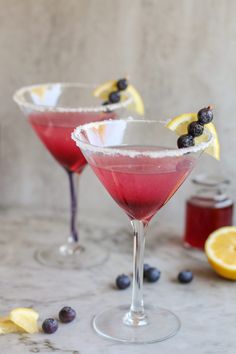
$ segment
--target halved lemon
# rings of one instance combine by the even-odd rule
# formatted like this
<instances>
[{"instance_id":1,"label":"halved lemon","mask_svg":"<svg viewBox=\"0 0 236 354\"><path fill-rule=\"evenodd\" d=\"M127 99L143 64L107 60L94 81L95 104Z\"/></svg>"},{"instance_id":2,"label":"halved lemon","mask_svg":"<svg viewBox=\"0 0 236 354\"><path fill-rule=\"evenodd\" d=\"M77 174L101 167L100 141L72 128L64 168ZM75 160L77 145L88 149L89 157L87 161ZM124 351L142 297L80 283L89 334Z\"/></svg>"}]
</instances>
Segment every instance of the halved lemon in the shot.
<instances>
[{"instance_id":1,"label":"halved lemon","mask_svg":"<svg viewBox=\"0 0 236 354\"><path fill-rule=\"evenodd\" d=\"M120 92L121 96L121 101L123 101L127 99L127 95L132 98L132 102L127 108L141 115L144 115L144 104L141 96L135 87L130 84L128 84L128 86L126 90ZM115 80L110 80L106 82L97 87L92 94L96 97L98 97L103 100L107 100L110 93L117 90L117 81Z\"/></svg>"},{"instance_id":2,"label":"halved lemon","mask_svg":"<svg viewBox=\"0 0 236 354\"><path fill-rule=\"evenodd\" d=\"M166 127L175 132L179 136L187 133L187 128L190 123L194 121L197 121L197 113L187 113L176 117L171 120L167 123ZM214 138L212 144L204 151L213 157L218 160L220 159L220 146L217 132L215 127L213 123L210 123L206 125L205 124L204 129L208 130ZM195 138L196 145L202 142L204 138L201 136Z\"/></svg>"},{"instance_id":3,"label":"halved lemon","mask_svg":"<svg viewBox=\"0 0 236 354\"><path fill-rule=\"evenodd\" d=\"M3 317L1 318L0 319L0 334L18 333L22 333L24 332L23 328L22 328L18 326L9 319L9 317Z\"/></svg>"},{"instance_id":4,"label":"halved lemon","mask_svg":"<svg viewBox=\"0 0 236 354\"><path fill-rule=\"evenodd\" d=\"M35 333L39 331L37 321L39 317L39 314L34 310L30 308L18 308L14 309L10 312L9 319L15 324L20 327L28 333Z\"/></svg>"},{"instance_id":5,"label":"halved lemon","mask_svg":"<svg viewBox=\"0 0 236 354\"><path fill-rule=\"evenodd\" d=\"M211 233L207 240L205 244L205 251L209 262L213 268L218 274L227 279L236 280L236 226L230 226L228 227L223 227Z\"/></svg>"}]
</instances>

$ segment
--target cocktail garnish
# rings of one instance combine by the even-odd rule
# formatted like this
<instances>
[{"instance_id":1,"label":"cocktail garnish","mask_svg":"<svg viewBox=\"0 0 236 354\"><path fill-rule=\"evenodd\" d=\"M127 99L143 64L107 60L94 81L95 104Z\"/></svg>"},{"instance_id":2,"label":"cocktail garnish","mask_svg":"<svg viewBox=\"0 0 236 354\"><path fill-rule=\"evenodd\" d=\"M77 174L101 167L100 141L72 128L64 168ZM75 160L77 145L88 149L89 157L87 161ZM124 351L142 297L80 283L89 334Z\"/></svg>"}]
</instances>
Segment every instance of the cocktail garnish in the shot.
<instances>
[{"instance_id":1,"label":"cocktail garnish","mask_svg":"<svg viewBox=\"0 0 236 354\"><path fill-rule=\"evenodd\" d=\"M137 114L144 115L144 105L141 96L135 87L130 84L126 77L118 80L110 80L104 83L97 87L93 93L94 96L104 100L103 105L107 105L117 103L121 101L127 100L127 97L132 97L132 102L127 106L128 110L136 112Z\"/></svg>"},{"instance_id":2,"label":"cocktail garnish","mask_svg":"<svg viewBox=\"0 0 236 354\"><path fill-rule=\"evenodd\" d=\"M119 102L121 98L120 91L124 91L128 88L129 84L127 79L125 78L121 79L119 79L116 83L117 90L110 92L108 96L108 101L104 101L106 102L111 103L117 103Z\"/></svg>"},{"instance_id":3,"label":"cocktail garnish","mask_svg":"<svg viewBox=\"0 0 236 354\"><path fill-rule=\"evenodd\" d=\"M119 102L121 97L120 98L120 94L119 91L113 91L109 94L108 99L109 103L117 103Z\"/></svg>"},{"instance_id":4,"label":"cocktail garnish","mask_svg":"<svg viewBox=\"0 0 236 354\"><path fill-rule=\"evenodd\" d=\"M198 113L186 113L176 117L172 119L167 123L166 127L175 132L179 137L177 144L179 148L185 148L200 144L200 143L204 142L205 137L203 136L204 129L212 135L214 139L209 147L204 151L216 159L220 160L220 146L217 132L215 127L212 121L213 117L212 106L208 106L208 107L200 109Z\"/></svg>"},{"instance_id":5,"label":"cocktail garnish","mask_svg":"<svg viewBox=\"0 0 236 354\"><path fill-rule=\"evenodd\" d=\"M194 138L192 135L188 134L183 134L185 135L182 135L178 138L177 143L178 148L186 148L192 146L194 146L195 145Z\"/></svg>"},{"instance_id":6,"label":"cocktail garnish","mask_svg":"<svg viewBox=\"0 0 236 354\"><path fill-rule=\"evenodd\" d=\"M200 110L199 111L197 115L198 120L196 121L191 122L188 126L188 134L186 134L182 135L178 138L177 143L178 148L186 148L192 146L196 145L195 144L194 138L199 136L203 134L204 129L204 125L208 124L212 121L213 117L212 106L207 107Z\"/></svg>"},{"instance_id":7,"label":"cocktail garnish","mask_svg":"<svg viewBox=\"0 0 236 354\"><path fill-rule=\"evenodd\" d=\"M202 135L204 130L204 126L200 123L198 121L194 121L188 125L188 134L194 137L194 138Z\"/></svg>"},{"instance_id":8,"label":"cocktail garnish","mask_svg":"<svg viewBox=\"0 0 236 354\"><path fill-rule=\"evenodd\" d=\"M117 87L119 91L122 91L127 89L128 85L128 80L125 78L121 79L120 78L117 82Z\"/></svg>"},{"instance_id":9,"label":"cocktail garnish","mask_svg":"<svg viewBox=\"0 0 236 354\"><path fill-rule=\"evenodd\" d=\"M212 106L208 106L208 107L201 109L198 113L198 122L203 125L208 124L213 120L213 108Z\"/></svg>"}]
</instances>

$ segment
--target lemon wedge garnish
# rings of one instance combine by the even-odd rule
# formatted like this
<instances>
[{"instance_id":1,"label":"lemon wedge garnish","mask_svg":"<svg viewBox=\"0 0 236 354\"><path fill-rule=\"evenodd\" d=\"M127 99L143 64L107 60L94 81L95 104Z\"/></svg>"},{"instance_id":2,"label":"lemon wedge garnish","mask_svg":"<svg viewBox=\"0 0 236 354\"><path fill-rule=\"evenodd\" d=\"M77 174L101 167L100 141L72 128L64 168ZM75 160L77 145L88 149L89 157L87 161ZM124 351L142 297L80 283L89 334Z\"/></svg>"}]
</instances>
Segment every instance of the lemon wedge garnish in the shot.
<instances>
[{"instance_id":1,"label":"lemon wedge garnish","mask_svg":"<svg viewBox=\"0 0 236 354\"><path fill-rule=\"evenodd\" d=\"M135 112L140 115L144 115L144 104L141 96L135 87L130 84L128 84L128 86L126 90L120 92L121 97L121 101L127 100L127 96L132 98L132 102L131 103L127 108L128 109ZM110 93L117 90L117 81L115 80L109 80L96 88L93 93L94 96L99 98L103 100L107 100Z\"/></svg>"},{"instance_id":2,"label":"lemon wedge garnish","mask_svg":"<svg viewBox=\"0 0 236 354\"><path fill-rule=\"evenodd\" d=\"M131 98L132 96L133 101L132 102L128 107L128 109L137 113L143 116L145 112L144 105L143 101L141 96L135 87L129 84L128 89L127 87L126 91Z\"/></svg>"},{"instance_id":3,"label":"lemon wedge garnish","mask_svg":"<svg viewBox=\"0 0 236 354\"><path fill-rule=\"evenodd\" d=\"M43 99L46 93L46 88L44 87L35 87L31 89L31 93L32 93L37 96L41 99Z\"/></svg>"},{"instance_id":4,"label":"lemon wedge garnish","mask_svg":"<svg viewBox=\"0 0 236 354\"><path fill-rule=\"evenodd\" d=\"M96 88L93 93L94 96L99 98L103 100L107 100L109 93L113 91L117 90L117 86L116 85L117 81L115 80L109 80L102 84L97 87Z\"/></svg>"},{"instance_id":5,"label":"lemon wedge garnish","mask_svg":"<svg viewBox=\"0 0 236 354\"><path fill-rule=\"evenodd\" d=\"M20 327L18 326L9 319L9 317L4 317L0 318L0 334L18 333L22 333L25 331Z\"/></svg>"},{"instance_id":6,"label":"lemon wedge garnish","mask_svg":"<svg viewBox=\"0 0 236 354\"><path fill-rule=\"evenodd\" d=\"M197 121L197 113L187 113L176 117L171 120L167 123L166 127L175 132L176 132L176 134L180 136L180 135L187 134L187 128L190 123L194 121ZM214 138L212 144L204 151L213 157L218 160L220 159L220 146L217 132L215 127L213 123L209 123L204 126L204 129L208 130ZM200 144L204 140L204 136L200 136L196 138L195 139L196 144Z\"/></svg>"},{"instance_id":7,"label":"lemon wedge garnish","mask_svg":"<svg viewBox=\"0 0 236 354\"><path fill-rule=\"evenodd\" d=\"M232 226L223 227L211 233L207 240L205 244L205 251L209 262L215 271L220 275L228 279L236 280L236 227Z\"/></svg>"},{"instance_id":8,"label":"lemon wedge garnish","mask_svg":"<svg viewBox=\"0 0 236 354\"><path fill-rule=\"evenodd\" d=\"M39 317L39 314L34 310L30 308L16 308L11 311L9 315L9 319L16 325L23 329L25 332L30 333L35 333L39 331L37 321Z\"/></svg>"}]
</instances>

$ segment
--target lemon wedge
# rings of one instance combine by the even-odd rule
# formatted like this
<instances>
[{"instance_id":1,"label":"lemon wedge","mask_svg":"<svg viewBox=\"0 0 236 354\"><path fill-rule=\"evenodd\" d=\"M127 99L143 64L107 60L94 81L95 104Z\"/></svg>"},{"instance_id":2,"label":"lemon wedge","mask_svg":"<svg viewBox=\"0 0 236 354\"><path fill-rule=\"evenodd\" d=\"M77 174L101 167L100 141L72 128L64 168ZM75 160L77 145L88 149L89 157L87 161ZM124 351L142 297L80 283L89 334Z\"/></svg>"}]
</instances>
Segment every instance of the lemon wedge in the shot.
<instances>
[{"instance_id":1,"label":"lemon wedge","mask_svg":"<svg viewBox=\"0 0 236 354\"><path fill-rule=\"evenodd\" d=\"M218 274L227 279L236 280L236 227L232 226L227 227L223 227L217 230L210 234L205 244L205 251L209 262L213 268Z\"/></svg>"},{"instance_id":2,"label":"lemon wedge","mask_svg":"<svg viewBox=\"0 0 236 354\"><path fill-rule=\"evenodd\" d=\"M18 326L9 319L9 317L4 317L0 318L0 334L18 333L22 333L25 331L20 327Z\"/></svg>"},{"instance_id":3,"label":"lemon wedge","mask_svg":"<svg viewBox=\"0 0 236 354\"><path fill-rule=\"evenodd\" d=\"M126 91L131 98L132 96L133 101L132 102L128 107L128 109L137 113L143 116L145 112L144 105L143 101L141 96L135 87L129 84L128 89L127 87Z\"/></svg>"},{"instance_id":4,"label":"lemon wedge","mask_svg":"<svg viewBox=\"0 0 236 354\"><path fill-rule=\"evenodd\" d=\"M179 136L187 133L187 128L190 123L194 121L197 121L197 113L187 113L176 117L171 120L167 123L166 127L175 132ZM213 157L218 160L220 159L220 146L217 132L215 127L213 123L208 123L208 124L204 126L204 129L208 130L214 138L212 144L204 151ZM196 144L198 144L202 142L204 138L202 137L204 136L200 136L196 138L195 139Z\"/></svg>"},{"instance_id":5,"label":"lemon wedge","mask_svg":"<svg viewBox=\"0 0 236 354\"><path fill-rule=\"evenodd\" d=\"M116 85L117 81L115 80L110 80L100 85L94 90L93 94L94 96L99 98L103 100L107 100L109 93L113 91L117 90L117 86Z\"/></svg>"},{"instance_id":6,"label":"lemon wedge","mask_svg":"<svg viewBox=\"0 0 236 354\"><path fill-rule=\"evenodd\" d=\"M141 96L135 87L130 84L128 84L128 86L126 90L120 92L121 97L121 101L127 100L127 96L132 98L132 102L131 103L127 108L130 110L135 112L140 115L144 115L144 104ZM96 88L93 93L94 96L99 98L103 100L107 100L110 93L117 90L117 81L115 80L109 80Z\"/></svg>"},{"instance_id":7,"label":"lemon wedge","mask_svg":"<svg viewBox=\"0 0 236 354\"><path fill-rule=\"evenodd\" d=\"M34 87L33 89L32 87L31 93L32 93L37 96L41 99L43 99L46 93L46 91L45 87Z\"/></svg>"},{"instance_id":8,"label":"lemon wedge","mask_svg":"<svg viewBox=\"0 0 236 354\"><path fill-rule=\"evenodd\" d=\"M37 321L39 317L39 314L34 310L30 308L17 308L15 309L14 309L10 312L9 319L16 325L23 329L25 332L30 333L35 333L39 331Z\"/></svg>"}]
</instances>

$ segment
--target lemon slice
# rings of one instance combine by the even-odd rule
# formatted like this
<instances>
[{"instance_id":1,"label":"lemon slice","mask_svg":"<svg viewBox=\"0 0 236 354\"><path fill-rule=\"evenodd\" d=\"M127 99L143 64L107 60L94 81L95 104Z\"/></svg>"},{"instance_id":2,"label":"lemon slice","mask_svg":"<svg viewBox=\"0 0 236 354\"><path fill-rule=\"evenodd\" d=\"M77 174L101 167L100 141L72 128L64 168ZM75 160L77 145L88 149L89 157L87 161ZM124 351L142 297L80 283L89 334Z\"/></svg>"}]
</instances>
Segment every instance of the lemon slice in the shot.
<instances>
[{"instance_id":1,"label":"lemon slice","mask_svg":"<svg viewBox=\"0 0 236 354\"><path fill-rule=\"evenodd\" d=\"M127 100L127 96L128 96L132 98L132 103L127 107L128 109L137 113L141 115L144 115L144 104L140 94L139 93L135 87L129 84L126 90L120 92L121 97L121 101ZM99 98L103 100L107 100L110 93L117 90L117 81L115 80L109 80L96 88L93 93L94 96Z\"/></svg>"},{"instance_id":2,"label":"lemon slice","mask_svg":"<svg viewBox=\"0 0 236 354\"><path fill-rule=\"evenodd\" d=\"M190 123L194 121L197 121L197 113L187 113L176 117L171 120L167 123L166 127L173 131L175 131L177 135L181 136L179 135L187 134L187 128ZM215 127L213 123L210 123L206 125L205 124L204 129L208 130L214 138L212 144L204 151L213 157L218 160L220 159L220 146L217 132ZM204 138L203 136L200 136L196 138L195 139L196 144L198 144L202 142Z\"/></svg>"},{"instance_id":3,"label":"lemon slice","mask_svg":"<svg viewBox=\"0 0 236 354\"><path fill-rule=\"evenodd\" d=\"M18 326L9 319L9 317L4 317L0 318L0 334L18 333L22 333L25 331L20 327Z\"/></svg>"},{"instance_id":4,"label":"lemon slice","mask_svg":"<svg viewBox=\"0 0 236 354\"><path fill-rule=\"evenodd\" d=\"M227 227L223 227L210 234L205 244L205 251L209 262L215 271L220 275L228 279L236 280L236 227L232 226Z\"/></svg>"},{"instance_id":5,"label":"lemon slice","mask_svg":"<svg viewBox=\"0 0 236 354\"><path fill-rule=\"evenodd\" d=\"M13 309L10 313L9 318L14 324L18 326L24 330L28 333L35 333L39 331L37 321L39 317L39 315L37 312L30 308L15 308L17 309Z\"/></svg>"}]
</instances>

